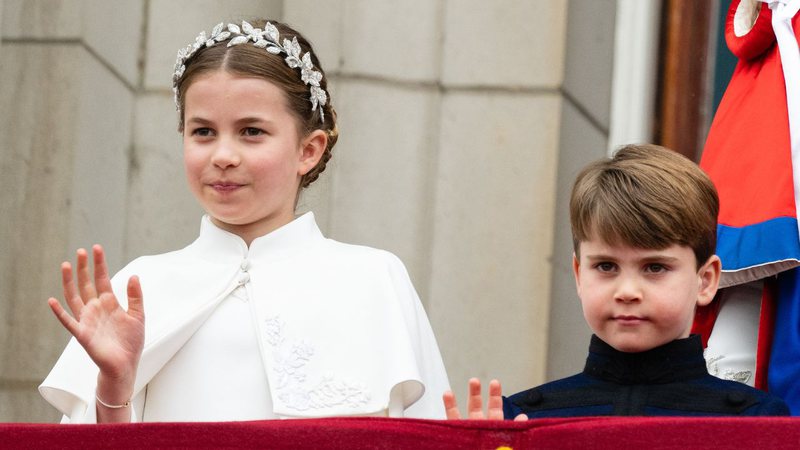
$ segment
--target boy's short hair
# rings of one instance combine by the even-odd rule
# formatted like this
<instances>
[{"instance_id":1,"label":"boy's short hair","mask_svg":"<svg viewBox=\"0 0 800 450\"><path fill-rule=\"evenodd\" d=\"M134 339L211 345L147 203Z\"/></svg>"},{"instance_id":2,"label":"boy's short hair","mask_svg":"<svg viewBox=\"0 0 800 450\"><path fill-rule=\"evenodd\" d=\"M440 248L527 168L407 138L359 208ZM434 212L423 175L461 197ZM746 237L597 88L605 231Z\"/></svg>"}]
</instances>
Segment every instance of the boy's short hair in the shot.
<instances>
[{"instance_id":1,"label":"boy's short hair","mask_svg":"<svg viewBox=\"0 0 800 450\"><path fill-rule=\"evenodd\" d=\"M575 254L579 256L579 243L597 237L611 245L623 244L644 249L662 249L674 244L684 245L693 249L699 267L715 253L719 201L715 187L707 175L694 163L678 153L657 145L626 145L617 151L612 158L598 161L589 165L578 176L573 187L570 202L570 216Z\"/></svg>"}]
</instances>

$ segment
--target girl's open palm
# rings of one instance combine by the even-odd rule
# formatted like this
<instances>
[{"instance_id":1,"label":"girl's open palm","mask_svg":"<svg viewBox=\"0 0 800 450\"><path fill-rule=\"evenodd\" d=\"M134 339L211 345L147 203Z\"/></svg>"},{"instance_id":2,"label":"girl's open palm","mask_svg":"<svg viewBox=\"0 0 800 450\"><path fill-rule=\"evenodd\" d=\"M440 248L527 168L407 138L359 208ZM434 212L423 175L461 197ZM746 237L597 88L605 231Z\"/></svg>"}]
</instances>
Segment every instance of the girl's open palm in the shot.
<instances>
[{"instance_id":1,"label":"girl's open palm","mask_svg":"<svg viewBox=\"0 0 800 450\"><path fill-rule=\"evenodd\" d=\"M101 373L111 379L132 381L141 355L144 341L144 315L142 293L138 277L134 276L129 279L127 287L128 303L127 312L120 306L112 290L103 250L98 244L92 247L95 274L91 279L87 252L83 249L77 250L77 272L75 281L70 263L64 262L61 267L64 297L72 315L66 312L57 299L50 297L48 303L58 319L68 331L72 334L99 368Z\"/></svg>"}]
</instances>

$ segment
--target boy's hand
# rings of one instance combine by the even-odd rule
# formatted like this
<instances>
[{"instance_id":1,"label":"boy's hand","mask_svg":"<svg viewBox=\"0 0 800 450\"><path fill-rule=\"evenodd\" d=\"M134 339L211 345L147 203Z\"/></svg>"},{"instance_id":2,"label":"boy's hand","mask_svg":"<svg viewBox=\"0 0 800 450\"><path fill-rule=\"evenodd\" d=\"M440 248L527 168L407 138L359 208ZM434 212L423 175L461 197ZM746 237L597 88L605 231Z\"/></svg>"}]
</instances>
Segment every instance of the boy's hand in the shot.
<instances>
[{"instance_id":1,"label":"boy's hand","mask_svg":"<svg viewBox=\"0 0 800 450\"><path fill-rule=\"evenodd\" d=\"M467 419L474 420L504 420L502 397L501 383L497 380L491 380L489 386L489 396L487 404L487 412L484 417L480 380L472 377L469 381L469 394L467 412L468 414ZM446 411L447 420L460 420L461 416L457 404L455 396L452 391L448 391L443 394L443 400ZM523 413L514 418L515 421L527 420L527 416Z\"/></svg>"}]
</instances>

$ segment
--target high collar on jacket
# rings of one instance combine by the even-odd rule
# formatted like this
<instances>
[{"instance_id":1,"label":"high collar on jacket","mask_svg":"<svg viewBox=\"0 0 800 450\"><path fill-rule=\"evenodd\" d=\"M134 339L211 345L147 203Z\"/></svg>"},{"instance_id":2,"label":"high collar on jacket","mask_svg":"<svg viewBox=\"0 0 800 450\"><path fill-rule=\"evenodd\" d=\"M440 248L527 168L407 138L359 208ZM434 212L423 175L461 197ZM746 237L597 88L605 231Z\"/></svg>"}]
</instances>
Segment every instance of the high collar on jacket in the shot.
<instances>
[{"instance_id":1,"label":"high collar on jacket","mask_svg":"<svg viewBox=\"0 0 800 450\"><path fill-rule=\"evenodd\" d=\"M646 351L634 353L622 352L615 349L595 335L592 335L589 352L584 370L585 374L599 379L622 384L651 384L666 383L700 377L708 374L699 335L693 335L687 338L675 340L661 346Z\"/></svg>"},{"instance_id":2,"label":"high collar on jacket","mask_svg":"<svg viewBox=\"0 0 800 450\"><path fill-rule=\"evenodd\" d=\"M228 258L240 258L257 259L262 262L276 261L295 254L300 250L320 242L325 238L317 226L313 212L308 212L281 227L255 239L251 243L249 248L241 237L216 226L207 215L202 218L199 237L192 245L195 254L202 258L212 258L217 261Z\"/></svg>"}]
</instances>

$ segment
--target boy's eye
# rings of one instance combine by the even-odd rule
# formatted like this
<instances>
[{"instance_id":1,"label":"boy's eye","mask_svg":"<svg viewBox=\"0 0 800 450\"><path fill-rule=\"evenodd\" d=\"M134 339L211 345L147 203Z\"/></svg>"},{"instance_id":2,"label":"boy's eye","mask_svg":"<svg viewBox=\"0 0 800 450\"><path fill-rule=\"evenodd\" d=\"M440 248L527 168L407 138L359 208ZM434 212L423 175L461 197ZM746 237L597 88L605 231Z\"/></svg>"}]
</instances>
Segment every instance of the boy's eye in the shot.
<instances>
[{"instance_id":1,"label":"boy's eye","mask_svg":"<svg viewBox=\"0 0 800 450\"><path fill-rule=\"evenodd\" d=\"M602 262L595 264L595 268L599 271L602 272L611 272L615 270L616 266L614 263L608 262Z\"/></svg>"},{"instance_id":2,"label":"boy's eye","mask_svg":"<svg viewBox=\"0 0 800 450\"><path fill-rule=\"evenodd\" d=\"M667 269L664 265L657 263L651 263L653 264L649 264L645 267L645 271L650 273L654 273L656 274L665 272Z\"/></svg>"}]
</instances>

